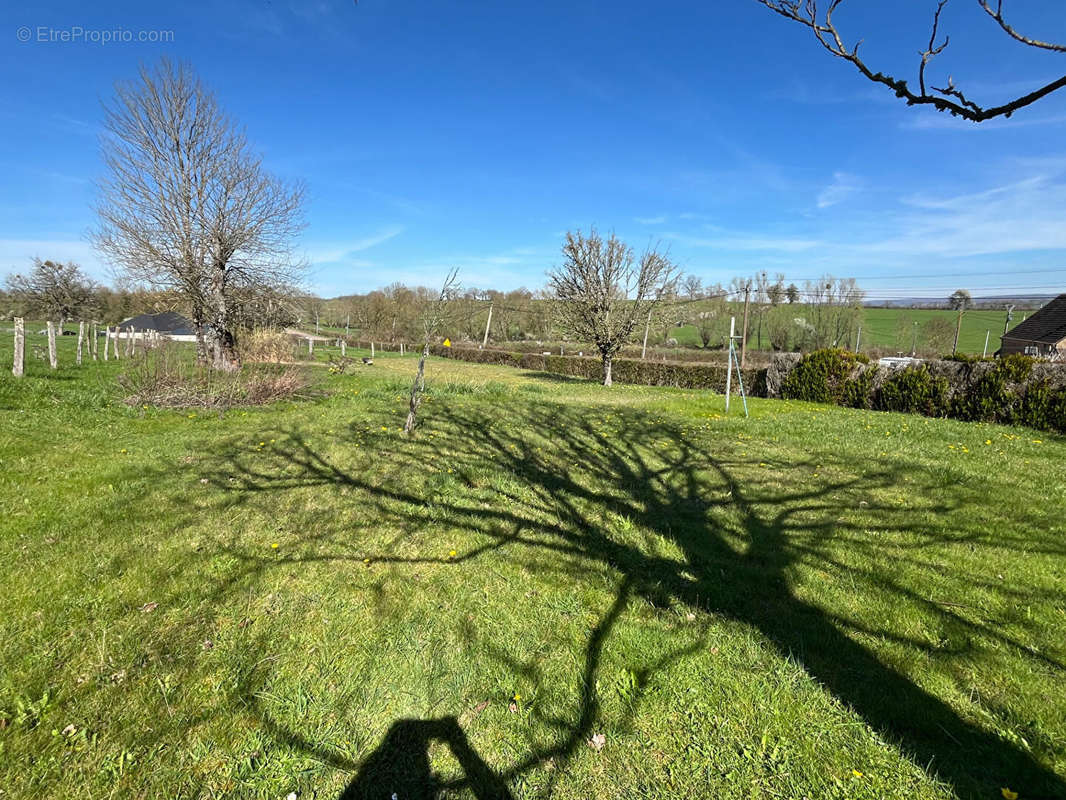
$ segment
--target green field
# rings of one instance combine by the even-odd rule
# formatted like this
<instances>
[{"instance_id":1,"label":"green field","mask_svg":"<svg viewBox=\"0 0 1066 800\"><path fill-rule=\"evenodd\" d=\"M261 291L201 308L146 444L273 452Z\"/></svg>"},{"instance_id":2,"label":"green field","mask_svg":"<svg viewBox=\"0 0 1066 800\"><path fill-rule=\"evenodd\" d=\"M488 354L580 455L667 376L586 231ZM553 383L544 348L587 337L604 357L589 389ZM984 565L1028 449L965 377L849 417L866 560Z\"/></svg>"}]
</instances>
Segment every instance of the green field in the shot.
<instances>
[{"instance_id":1,"label":"green field","mask_svg":"<svg viewBox=\"0 0 1066 800\"><path fill-rule=\"evenodd\" d=\"M943 355L950 353L958 312L944 309L863 308L861 346L863 350L910 353L912 345L916 345L920 354ZM1006 318L1006 311L978 309L965 312L959 340L959 351L968 354L979 355L984 351L987 333L989 356L998 349ZM669 329L669 337L674 338L681 347L699 348L701 344L697 328L691 324ZM940 318L951 330L943 342L929 342L927 322ZM749 349L759 349L757 325L753 316L749 333ZM323 336L344 336L344 328L322 325L320 331ZM1017 310L1010 326L1018 325L1032 310ZM652 330L650 343L661 346L663 337L662 329ZM644 327L638 327L630 342L639 346ZM743 312L742 304L734 304L732 311L736 314L739 328ZM762 349L770 350L769 335L764 330L761 344ZM365 336L353 329L352 335L365 340ZM846 344L849 349L854 348L854 337ZM796 311L797 316L803 316L802 305ZM309 331L315 330L312 324L304 328ZM713 345L716 349L722 344L714 341Z\"/></svg>"},{"instance_id":2,"label":"green field","mask_svg":"<svg viewBox=\"0 0 1066 800\"><path fill-rule=\"evenodd\" d=\"M949 323L953 332L957 319L957 312L948 310L893 308L864 308L863 313L862 350L873 349L910 353L914 338L914 323L917 323L917 346L920 353L931 349L922 327L930 320L940 318ZM983 352L987 332L989 356L999 348L1005 320L1005 311L970 310L964 314L959 343L959 352L979 355ZM695 326L688 325L674 330L671 335L683 346L697 347L701 343ZM753 323L749 335L749 348L758 348L757 332ZM1029 311L1017 311L1011 326L1018 324ZM951 350L951 338L944 348L932 348L942 355ZM768 337L764 333L762 345L765 350L770 348ZM743 309L737 308L738 326ZM846 346L853 349L855 343L853 338Z\"/></svg>"},{"instance_id":3,"label":"green field","mask_svg":"<svg viewBox=\"0 0 1066 800\"><path fill-rule=\"evenodd\" d=\"M10 339L4 337L0 403L0 798L392 797L995 798L1006 788L1024 798L1066 797L1066 440L1032 431L767 400L751 400L752 418L723 414L723 398L709 393L588 383L498 367L431 359L422 427L413 441L399 435L414 358L386 357L350 376L319 373L322 394L307 400L225 413L128 407L119 402L115 362L72 367L72 341L63 340L59 372L32 358L24 381L9 377Z\"/></svg>"}]
</instances>

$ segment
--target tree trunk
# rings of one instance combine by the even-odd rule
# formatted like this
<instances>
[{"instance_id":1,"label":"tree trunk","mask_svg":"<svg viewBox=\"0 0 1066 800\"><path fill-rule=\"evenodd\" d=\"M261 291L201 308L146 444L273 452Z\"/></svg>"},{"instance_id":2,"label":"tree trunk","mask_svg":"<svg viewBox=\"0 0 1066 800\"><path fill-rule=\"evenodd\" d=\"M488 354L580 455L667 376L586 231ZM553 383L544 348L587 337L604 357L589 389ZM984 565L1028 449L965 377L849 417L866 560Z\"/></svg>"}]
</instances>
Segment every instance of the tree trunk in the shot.
<instances>
[{"instance_id":1,"label":"tree trunk","mask_svg":"<svg viewBox=\"0 0 1066 800\"><path fill-rule=\"evenodd\" d=\"M25 335L23 318L15 318L14 343L14 348L13 375L17 378L23 377L24 372Z\"/></svg>"},{"instance_id":2,"label":"tree trunk","mask_svg":"<svg viewBox=\"0 0 1066 800\"><path fill-rule=\"evenodd\" d=\"M608 354L604 354L602 357L603 373L603 386L612 386L612 356Z\"/></svg>"},{"instance_id":3,"label":"tree trunk","mask_svg":"<svg viewBox=\"0 0 1066 800\"><path fill-rule=\"evenodd\" d=\"M424 389L424 367L428 352L429 345L427 341L424 345L421 353L417 369L416 376L412 385L409 403L409 411L404 428L404 434L408 436L412 434L417 423L417 413L421 399L421 394Z\"/></svg>"},{"instance_id":4,"label":"tree trunk","mask_svg":"<svg viewBox=\"0 0 1066 800\"><path fill-rule=\"evenodd\" d=\"M77 345L76 364L80 367L82 363L84 339L85 333L85 322L80 320L79 325L77 341Z\"/></svg>"},{"instance_id":5,"label":"tree trunk","mask_svg":"<svg viewBox=\"0 0 1066 800\"><path fill-rule=\"evenodd\" d=\"M224 278L219 269L212 279L210 288L211 294L210 324L211 354L211 363L213 369L231 372L239 368L240 362L236 349L236 341L230 328L227 304L225 295Z\"/></svg>"}]
</instances>

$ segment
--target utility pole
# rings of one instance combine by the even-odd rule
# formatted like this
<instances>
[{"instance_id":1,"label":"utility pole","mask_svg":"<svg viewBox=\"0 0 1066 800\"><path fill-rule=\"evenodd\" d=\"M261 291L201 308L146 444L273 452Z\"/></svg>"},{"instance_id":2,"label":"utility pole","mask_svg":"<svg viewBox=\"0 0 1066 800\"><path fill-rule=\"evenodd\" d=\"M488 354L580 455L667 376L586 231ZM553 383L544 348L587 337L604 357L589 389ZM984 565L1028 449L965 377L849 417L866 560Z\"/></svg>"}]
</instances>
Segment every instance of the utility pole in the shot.
<instances>
[{"instance_id":1,"label":"utility pole","mask_svg":"<svg viewBox=\"0 0 1066 800\"><path fill-rule=\"evenodd\" d=\"M647 343L649 334L650 325L650 321L652 313L652 308L649 308L643 340L641 360L644 360L646 356Z\"/></svg>"},{"instance_id":2,"label":"utility pole","mask_svg":"<svg viewBox=\"0 0 1066 800\"><path fill-rule=\"evenodd\" d=\"M953 348L953 356L957 353L959 339L960 337L963 314L964 309L961 303L958 310L957 323Z\"/></svg>"},{"instance_id":3,"label":"utility pole","mask_svg":"<svg viewBox=\"0 0 1066 800\"><path fill-rule=\"evenodd\" d=\"M990 331L986 331L986 336L984 348L982 358L987 358L987 353L990 336Z\"/></svg>"},{"instance_id":4,"label":"utility pole","mask_svg":"<svg viewBox=\"0 0 1066 800\"><path fill-rule=\"evenodd\" d=\"M732 361L733 346L735 335L735 317L731 317L728 343L727 358L727 370L725 394L725 412L728 414L730 402L731 388L731 379L733 366Z\"/></svg>"},{"instance_id":5,"label":"utility pole","mask_svg":"<svg viewBox=\"0 0 1066 800\"><path fill-rule=\"evenodd\" d=\"M490 305L483 339L482 348L483 348L487 345L487 341L489 336L490 328L492 317L493 309L493 305L490 301Z\"/></svg>"},{"instance_id":6,"label":"utility pole","mask_svg":"<svg viewBox=\"0 0 1066 800\"><path fill-rule=\"evenodd\" d=\"M858 353L860 348L862 328L861 325L858 328L855 347L855 353Z\"/></svg>"},{"instance_id":7,"label":"utility pole","mask_svg":"<svg viewBox=\"0 0 1066 800\"><path fill-rule=\"evenodd\" d=\"M751 285L749 280L745 287L745 295L743 321L743 327L741 341L741 348L740 365L742 369L745 366L746 354L746 343L748 328L749 305Z\"/></svg>"}]
</instances>

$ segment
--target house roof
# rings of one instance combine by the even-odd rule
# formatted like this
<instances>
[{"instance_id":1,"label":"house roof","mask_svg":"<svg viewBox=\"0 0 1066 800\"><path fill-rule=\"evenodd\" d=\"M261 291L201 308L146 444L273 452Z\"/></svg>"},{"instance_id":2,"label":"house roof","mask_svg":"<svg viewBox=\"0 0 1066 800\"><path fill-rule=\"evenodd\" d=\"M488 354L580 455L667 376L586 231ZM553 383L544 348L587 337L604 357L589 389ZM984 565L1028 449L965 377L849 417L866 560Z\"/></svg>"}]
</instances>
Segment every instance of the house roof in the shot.
<instances>
[{"instance_id":1,"label":"house roof","mask_svg":"<svg viewBox=\"0 0 1066 800\"><path fill-rule=\"evenodd\" d=\"M123 330L152 331L174 335L194 335L195 331L190 320L177 312L170 311L154 314L141 314L130 318L120 323L119 327Z\"/></svg>"},{"instance_id":2,"label":"house roof","mask_svg":"<svg viewBox=\"0 0 1066 800\"><path fill-rule=\"evenodd\" d=\"M1014 340L1045 344L1055 344L1066 338L1066 294L1061 294L1004 335L1002 340Z\"/></svg>"}]
</instances>

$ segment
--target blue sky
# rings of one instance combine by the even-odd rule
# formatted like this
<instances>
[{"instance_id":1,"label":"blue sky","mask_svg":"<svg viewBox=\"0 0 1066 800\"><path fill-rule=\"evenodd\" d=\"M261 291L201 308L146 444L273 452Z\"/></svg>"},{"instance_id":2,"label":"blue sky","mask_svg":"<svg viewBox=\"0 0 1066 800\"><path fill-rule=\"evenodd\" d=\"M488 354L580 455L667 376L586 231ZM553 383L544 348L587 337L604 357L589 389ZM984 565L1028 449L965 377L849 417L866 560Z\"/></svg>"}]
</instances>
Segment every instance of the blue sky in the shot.
<instances>
[{"instance_id":1,"label":"blue sky","mask_svg":"<svg viewBox=\"0 0 1066 800\"><path fill-rule=\"evenodd\" d=\"M817 47L806 30L780 19L750 0L643 3L618 2L452 3L381 0L298 2L75 3L46 1L0 12L0 125L0 274L25 269L31 257L77 260L99 279L109 280L108 266L88 247L102 105L114 85L165 54L190 62L242 124L272 170L309 186L308 226L298 248L313 265L307 282L323 295L363 291L395 281L432 284L457 265L464 285L505 289L542 286L567 228L613 230L637 247L660 241L686 270L713 282L766 269L798 282L827 273L855 277L873 295L938 293L962 286L993 294L1010 288L1066 292L1066 93L1046 99L1006 120L976 126L924 109L908 108ZM1010 45L971 0L951 0L943 18L952 44L930 69L936 86L949 74L974 96L996 102L1063 74L1066 58ZM876 66L911 78L927 31L933 1L873 4L850 0L836 18ZM1060 0L1017 1L1016 27L1066 41ZM39 41L79 25L83 30L170 31L170 43ZM31 41L19 42L19 27L29 26ZM898 18L883 12L903 5Z\"/></svg>"}]
</instances>

